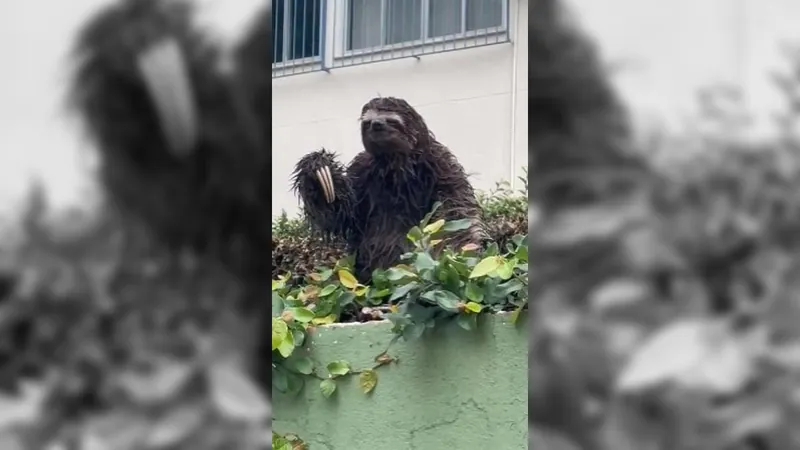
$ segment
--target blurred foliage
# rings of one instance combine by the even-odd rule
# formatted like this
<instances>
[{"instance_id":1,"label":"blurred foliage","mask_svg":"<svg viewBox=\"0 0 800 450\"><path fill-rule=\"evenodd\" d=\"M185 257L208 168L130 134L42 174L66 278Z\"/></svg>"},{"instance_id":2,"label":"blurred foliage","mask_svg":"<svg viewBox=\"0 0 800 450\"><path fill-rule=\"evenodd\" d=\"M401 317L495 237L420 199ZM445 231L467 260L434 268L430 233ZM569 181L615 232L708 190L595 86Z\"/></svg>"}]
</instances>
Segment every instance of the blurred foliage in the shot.
<instances>
[{"instance_id":1,"label":"blurred foliage","mask_svg":"<svg viewBox=\"0 0 800 450\"><path fill-rule=\"evenodd\" d=\"M796 425L800 416L800 251L800 148L787 127L779 138L758 143L734 138L725 131L743 126L742 115L712 109L708 91L701 93L705 121L720 120L691 142L702 152L697 157L651 166L629 189L615 195L599 191L592 201L545 212L528 237L535 252L531 265L533 293L529 412L531 448L551 449L625 450L629 449L778 450L800 449L800 437ZM781 76L780 90L800 93L800 51L791 61L790 76ZM792 96L788 95L789 105L779 124L792 123L787 117L800 113ZM735 104L738 95L723 86L717 93ZM605 176L626 179L627 173L611 170Z\"/></svg>"},{"instance_id":2,"label":"blurred foliage","mask_svg":"<svg viewBox=\"0 0 800 450\"><path fill-rule=\"evenodd\" d=\"M79 214L53 215L40 191L35 191L21 220L23 234L14 245L5 245L0 252L0 377L0 449L204 449L263 448L268 442L270 407L263 392L249 377L249 354L241 331L254 327L241 313L243 293L239 282L214 263L188 254L176 255L152 240L142 227L106 208L93 215Z\"/></svg>"}]
</instances>

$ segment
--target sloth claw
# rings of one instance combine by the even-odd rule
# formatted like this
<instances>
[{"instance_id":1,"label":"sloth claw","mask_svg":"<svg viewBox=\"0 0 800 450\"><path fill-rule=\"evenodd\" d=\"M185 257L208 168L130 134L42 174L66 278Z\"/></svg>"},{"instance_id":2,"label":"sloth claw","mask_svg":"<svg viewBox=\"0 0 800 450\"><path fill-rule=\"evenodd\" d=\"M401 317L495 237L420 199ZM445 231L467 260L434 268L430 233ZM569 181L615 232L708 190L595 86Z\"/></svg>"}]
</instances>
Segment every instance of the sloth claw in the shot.
<instances>
[{"instance_id":1,"label":"sloth claw","mask_svg":"<svg viewBox=\"0 0 800 450\"><path fill-rule=\"evenodd\" d=\"M324 195L327 203L332 203L336 198L336 194L332 180L332 178L329 167L326 166L316 171L316 176L323 190Z\"/></svg>"}]
</instances>

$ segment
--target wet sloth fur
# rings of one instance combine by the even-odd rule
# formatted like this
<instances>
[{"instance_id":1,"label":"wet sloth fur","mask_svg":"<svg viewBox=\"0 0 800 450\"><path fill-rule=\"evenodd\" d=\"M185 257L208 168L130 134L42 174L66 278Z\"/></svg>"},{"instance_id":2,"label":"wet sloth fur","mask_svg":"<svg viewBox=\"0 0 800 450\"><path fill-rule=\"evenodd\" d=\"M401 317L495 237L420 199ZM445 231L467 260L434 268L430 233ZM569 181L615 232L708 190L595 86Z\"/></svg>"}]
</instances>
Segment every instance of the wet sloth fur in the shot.
<instances>
[{"instance_id":1,"label":"wet sloth fur","mask_svg":"<svg viewBox=\"0 0 800 450\"><path fill-rule=\"evenodd\" d=\"M355 257L356 276L363 281L368 280L375 269L388 267L397 262L401 254L408 250L407 232L423 219L437 201L442 203L432 220L472 219L471 227L449 236L444 243L456 249L469 243L482 244L487 238L481 219L481 212L472 187L463 168L450 150L437 140L419 113L404 100L390 97L380 97L371 100L362 107L360 122L364 151L358 154L347 167L338 162L334 154L324 149L307 155L298 162L293 177L293 187L303 202L305 215L311 225L326 236L344 238Z\"/></svg>"}]
</instances>

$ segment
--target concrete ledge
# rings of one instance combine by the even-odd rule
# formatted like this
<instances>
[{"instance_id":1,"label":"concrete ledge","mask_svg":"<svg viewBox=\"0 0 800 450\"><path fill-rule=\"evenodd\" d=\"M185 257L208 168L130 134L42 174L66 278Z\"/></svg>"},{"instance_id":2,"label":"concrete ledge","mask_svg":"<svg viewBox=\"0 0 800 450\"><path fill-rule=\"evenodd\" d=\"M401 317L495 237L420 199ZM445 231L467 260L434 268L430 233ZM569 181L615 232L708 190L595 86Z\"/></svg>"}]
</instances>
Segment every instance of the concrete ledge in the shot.
<instances>
[{"instance_id":1,"label":"concrete ledge","mask_svg":"<svg viewBox=\"0 0 800 450\"><path fill-rule=\"evenodd\" d=\"M365 395L359 388L357 375L338 380L338 388L331 398L324 398L319 389L319 382L311 378L298 396L290 396L276 392L273 396L273 430L279 433L293 433L303 439L311 450L477 450L489 449L520 450L528 449L527 396L528 389L527 362L528 337L526 327L511 324L507 315L481 317L477 330L465 331L454 324L442 327L416 341L395 343L389 353L399 359L398 363L378 368L378 384L372 393ZM307 347L310 356L322 365L335 360L345 359L356 369L372 367L374 357L384 350L393 336L389 321L362 324L337 324L317 328Z\"/></svg>"}]
</instances>

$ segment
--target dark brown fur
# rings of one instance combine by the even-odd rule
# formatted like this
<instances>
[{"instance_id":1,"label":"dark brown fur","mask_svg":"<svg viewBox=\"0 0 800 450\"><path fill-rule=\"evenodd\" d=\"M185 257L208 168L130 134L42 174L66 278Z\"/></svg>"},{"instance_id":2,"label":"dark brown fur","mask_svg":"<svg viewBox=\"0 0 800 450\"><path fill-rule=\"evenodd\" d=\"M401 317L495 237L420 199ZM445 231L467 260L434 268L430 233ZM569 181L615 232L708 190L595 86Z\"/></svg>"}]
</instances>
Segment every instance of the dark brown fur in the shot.
<instances>
[{"instance_id":1,"label":"dark brown fur","mask_svg":"<svg viewBox=\"0 0 800 450\"><path fill-rule=\"evenodd\" d=\"M437 201L442 202L433 219L454 220L468 218L473 220L472 226L447 238L447 246L460 247L468 243L481 243L486 237L481 220L481 212L472 187L463 168L452 153L436 139L416 110L404 100L388 97L378 97L363 106L362 113L371 110L397 113L404 122L389 122L380 133L371 133L368 122L362 122L362 139L366 150L357 155L346 169L334 159L334 155L324 150L309 154L298 162L294 175L294 188L303 201L305 214L310 223L321 232L340 236L347 241L350 251L354 253L357 275L362 280L368 279L374 269L387 267L398 261L400 255L408 250L407 232L429 212ZM338 198L331 204L325 203L318 183L313 175L315 169L325 165L330 166Z\"/></svg>"}]
</instances>

